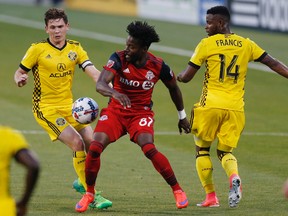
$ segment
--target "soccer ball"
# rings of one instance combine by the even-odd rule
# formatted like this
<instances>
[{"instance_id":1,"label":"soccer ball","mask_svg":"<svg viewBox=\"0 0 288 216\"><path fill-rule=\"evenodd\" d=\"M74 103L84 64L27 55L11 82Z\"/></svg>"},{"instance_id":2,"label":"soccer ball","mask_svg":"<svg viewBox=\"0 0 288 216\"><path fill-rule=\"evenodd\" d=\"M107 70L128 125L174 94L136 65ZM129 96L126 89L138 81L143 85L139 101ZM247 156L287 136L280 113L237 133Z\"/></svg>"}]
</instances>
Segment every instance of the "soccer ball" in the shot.
<instances>
[{"instance_id":1,"label":"soccer ball","mask_svg":"<svg viewBox=\"0 0 288 216\"><path fill-rule=\"evenodd\" d=\"M78 98L73 104L72 109L72 115L74 119L78 122L82 124L87 124L91 123L97 118L99 111L99 107L97 103L91 98L87 97L80 97L82 98Z\"/></svg>"}]
</instances>

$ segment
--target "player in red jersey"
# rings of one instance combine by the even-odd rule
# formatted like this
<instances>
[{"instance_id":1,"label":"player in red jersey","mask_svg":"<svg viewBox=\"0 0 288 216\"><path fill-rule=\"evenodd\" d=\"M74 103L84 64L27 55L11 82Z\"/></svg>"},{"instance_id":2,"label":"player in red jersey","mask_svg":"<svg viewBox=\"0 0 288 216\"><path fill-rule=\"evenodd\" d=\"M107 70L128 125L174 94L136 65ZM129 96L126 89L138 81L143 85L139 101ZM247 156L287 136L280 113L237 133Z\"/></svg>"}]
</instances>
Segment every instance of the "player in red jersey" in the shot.
<instances>
[{"instance_id":1,"label":"player in red jersey","mask_svg":"<svg viewBox=\"0 0 288 216\"><path fill-rule=\"evenodd\" d=\"M154 113L152 110L152 95L154 87L159 79L163 82L168 89L172 100L177 108L179 120L178 125L180 135L183 129L185 133L190 133L191 129L190 124L186 117L181 91L177 84L174 73L170 68L162 59L153 55L148 50L152 42L158 42L160 39L153 26L149 25L145 22L136 21L129 24L127 28L128 37L126 41L126 46L125 50L113 53L101 74L96 85L96 90L104 96L111 98L107 108L102 109L97 125L94 131L94 141L92 141L87 155L85 172L86 174L87 192L76 205L75 209L79 212L84 212L93 198L96 180L100 167L100 156L103 151L110 143L114 142L127 133L130 135L130 139L140 147L147 158L150 159L155 168L172 188L177 208L184 208L188 206L188 201L185 193L180 186L177 180L170 164L167 158L155 148L154 141ZM109 82L113 83L114 88L109 87Z\"/></svg>"}]
</instances>

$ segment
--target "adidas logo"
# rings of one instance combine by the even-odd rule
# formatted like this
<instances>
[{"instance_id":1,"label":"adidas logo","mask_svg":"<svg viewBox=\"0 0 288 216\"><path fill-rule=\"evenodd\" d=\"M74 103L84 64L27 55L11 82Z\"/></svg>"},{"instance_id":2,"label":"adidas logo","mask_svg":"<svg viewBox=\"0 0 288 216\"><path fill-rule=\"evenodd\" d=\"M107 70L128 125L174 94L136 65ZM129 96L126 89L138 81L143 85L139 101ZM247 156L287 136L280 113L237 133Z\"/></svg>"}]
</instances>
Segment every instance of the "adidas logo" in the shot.
<instances>
[{"instance_id":1,"label":"adidas logo","mask_svg":"<svg viewBox=\"0 0 288 216\"><path fill-rule=\"evenodd\" d=\"M49 53L46 57L46 59L48 59L52 58L50 54Z\"/></svg>"},{"instance_id":2,"label":"adidas logo","mask_svg":"<svg viewBox=\"0 0 288 216\"><path fill-rule=\"evenodd\" d=\"M127 67L124 71L123 69L123 73L130 73L129 69Z\"/></svg>"}]
</instances>

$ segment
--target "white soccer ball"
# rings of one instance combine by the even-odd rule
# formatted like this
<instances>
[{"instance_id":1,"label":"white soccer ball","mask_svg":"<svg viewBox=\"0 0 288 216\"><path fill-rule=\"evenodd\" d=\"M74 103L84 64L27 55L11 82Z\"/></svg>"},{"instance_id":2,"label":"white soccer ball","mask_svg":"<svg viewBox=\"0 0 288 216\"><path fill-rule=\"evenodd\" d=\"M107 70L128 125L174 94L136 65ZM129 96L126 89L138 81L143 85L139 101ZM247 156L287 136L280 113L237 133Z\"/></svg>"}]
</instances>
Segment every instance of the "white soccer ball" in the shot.
<instances>
[{"instance_id":1,"label":"white soccer ball","mask_svg":"<svg viewBox=\"0 0 288 216\"><path fill-rule=\"evenodd\" d=\"M99 107L97 103L92 98L86 97L80 97L82 98L78 98L73 104L72 109L72 115L74 119L78 122L82 124L87 124L91 123L97 118L99 111Z\"/></svg>"}]
</instances>

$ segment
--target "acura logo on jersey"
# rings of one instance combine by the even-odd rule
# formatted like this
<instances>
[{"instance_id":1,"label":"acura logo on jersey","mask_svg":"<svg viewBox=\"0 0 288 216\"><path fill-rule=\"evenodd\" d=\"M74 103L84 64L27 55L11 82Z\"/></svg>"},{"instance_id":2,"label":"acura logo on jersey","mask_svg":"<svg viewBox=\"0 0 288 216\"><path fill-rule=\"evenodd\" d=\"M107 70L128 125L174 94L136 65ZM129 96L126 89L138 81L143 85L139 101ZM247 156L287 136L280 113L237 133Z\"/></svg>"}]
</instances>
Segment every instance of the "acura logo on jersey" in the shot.
<instances>
[{"instance_id":1,"label":"acura logo on jersey","mask_svg":"<svg viewBox=\"0 0 288 216\"><path fill-rule=\"evenodd\" d=\"M63 63L59 63L57 66L57 70L60 72L62 72L66 70L66 65Z\"/></svg>"}]
</instances>

